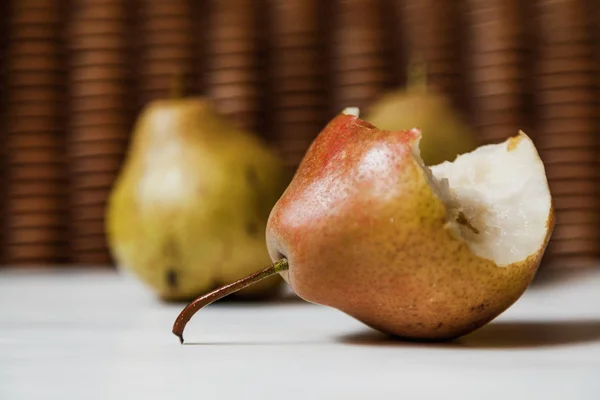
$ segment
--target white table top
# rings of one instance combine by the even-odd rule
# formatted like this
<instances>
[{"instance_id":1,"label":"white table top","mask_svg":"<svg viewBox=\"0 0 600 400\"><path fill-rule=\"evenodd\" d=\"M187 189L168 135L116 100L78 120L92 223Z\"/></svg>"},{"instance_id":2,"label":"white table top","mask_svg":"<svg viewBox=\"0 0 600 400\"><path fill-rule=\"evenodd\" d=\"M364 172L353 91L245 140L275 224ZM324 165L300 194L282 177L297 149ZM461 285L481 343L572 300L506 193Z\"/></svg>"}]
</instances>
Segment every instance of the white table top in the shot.
<instances>
[{"instance_id":1,"label":"white table top","mask_svg":"<svg viewBox=\"0 0 600 400\"><path fill-rule=\"evenodd\" d=\"M169 330L182 305L164 305L132 278L108 271L30 272L6 270L0 273L0 399L229 399L503 399L600 399L600 270L583 272L560 283L549 282L532 286L520 301L488 326L454 343L440 344L419 344L388 340L337 310L293 300L272 304L243 304L230 302L211 305L197 314L186 330L187 345L182 346Z\"/></svg>"}]
</instances>

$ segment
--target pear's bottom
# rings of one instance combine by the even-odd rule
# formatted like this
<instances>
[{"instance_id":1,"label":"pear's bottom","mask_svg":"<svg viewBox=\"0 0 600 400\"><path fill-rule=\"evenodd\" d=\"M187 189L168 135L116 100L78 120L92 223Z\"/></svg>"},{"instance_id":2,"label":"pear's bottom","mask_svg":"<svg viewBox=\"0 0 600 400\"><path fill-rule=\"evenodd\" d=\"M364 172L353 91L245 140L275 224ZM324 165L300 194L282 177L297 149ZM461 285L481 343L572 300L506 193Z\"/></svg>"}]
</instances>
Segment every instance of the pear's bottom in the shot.
<instances>
[{"instance_id":1,"label":"pear's bottom","mask_svg":"<svg viewBox=\"0 0 600 400\"><path fill-rule=\"evenodd\" d=\"M471 333L483 327L496 318L498 316L492 316L483 320L479 320L475 322L462 327L456 330L448 332L436 333L432 331L421 334L416 333L414 334L390 331L361 321L371 328L389 336L390 338L401 341L427 343L436 343L449 342Z\"/></svg>"}]
</instances>

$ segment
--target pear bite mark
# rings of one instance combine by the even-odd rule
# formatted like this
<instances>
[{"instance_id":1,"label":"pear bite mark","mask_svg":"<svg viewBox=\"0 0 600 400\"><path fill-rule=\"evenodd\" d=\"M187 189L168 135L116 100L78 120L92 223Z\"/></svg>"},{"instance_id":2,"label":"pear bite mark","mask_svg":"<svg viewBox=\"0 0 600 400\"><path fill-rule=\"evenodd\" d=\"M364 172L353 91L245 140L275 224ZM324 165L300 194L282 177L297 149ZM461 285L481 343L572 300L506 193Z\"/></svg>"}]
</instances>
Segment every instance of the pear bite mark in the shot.
<instances>
[{"instance_id":1,"label":"pear bite mark","mask_svg":"<svg viewBox=\"0 0 600 400\"><path fill-rule=\"evenodd\" d=\"M532 142L525 133L521 132L516 136L511 138L502 143L483 146L469 153L460 156L453 162L445 162L430 168L434 179L433 187L448 209L448 218L452 231L467 242L472 252L480 257L492 260L499 266L506 266L524 259L538 250L547 233L547 224L551 201L543 164Z\"/></svg>"}]
</instances>

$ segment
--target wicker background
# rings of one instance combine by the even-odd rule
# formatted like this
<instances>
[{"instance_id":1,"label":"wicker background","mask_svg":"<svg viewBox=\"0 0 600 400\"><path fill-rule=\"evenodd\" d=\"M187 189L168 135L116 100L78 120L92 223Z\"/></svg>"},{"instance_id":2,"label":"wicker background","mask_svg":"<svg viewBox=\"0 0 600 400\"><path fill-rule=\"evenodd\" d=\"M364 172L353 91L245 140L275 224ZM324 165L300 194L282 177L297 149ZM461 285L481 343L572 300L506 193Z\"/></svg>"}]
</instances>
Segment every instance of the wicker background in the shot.
<instances>
[{"instance_id":1,"label":"wicker background","mask_svg":"<svg viewBox=\"0 0 600 400\"><path fill-rule=\"evenodd\" d=\"M366 106L386 90L404 85L409 59L426 62L429 83L448 95L476 128L482 143L501 140L522 128L535 140L545 162L556 204L558 225L547 258L568 266L590 265L600 257L600 213L598 164L600 64L600 2L591 0L192 0L14 0L0 2L0 67L2 199L0 259L4 265L112 264L104 240L103 217L106 198L126 152L130 130L138 112L150 100L168 96L173 76L184 73L188 94L212 96L220 110L267 139L293 169L311 141L328 120L346 105Z\"/></svg>"}]
</instances>

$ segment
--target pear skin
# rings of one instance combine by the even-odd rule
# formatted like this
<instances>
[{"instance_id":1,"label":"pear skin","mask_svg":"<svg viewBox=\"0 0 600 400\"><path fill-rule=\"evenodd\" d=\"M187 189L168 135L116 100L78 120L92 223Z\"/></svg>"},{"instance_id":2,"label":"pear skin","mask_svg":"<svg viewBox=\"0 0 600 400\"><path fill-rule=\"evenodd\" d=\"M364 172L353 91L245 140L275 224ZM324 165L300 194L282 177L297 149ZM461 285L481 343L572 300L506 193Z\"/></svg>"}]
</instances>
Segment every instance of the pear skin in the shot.
<instances>
[{"instance_id":1,"label":"pear skin","mask_svg":"<svg viewBox=\"0 0 600 400\"><path fill-rule=\"evenodd\" d=\"M150 104L141 114L134 129L131 146L121 173L112 191L107 212L107 229L110 248L118 264L137 275L165 300L187 300L215 287L242 277L270 261L266 248L264 234L270 210L285 188L290 178L282 163L258 138L236 127L216 112L208 100L188 98L156 101ZM273 276L241 293L250 296L267 294L277 290L280 280Z\"/></svg>"}]
</instances>

